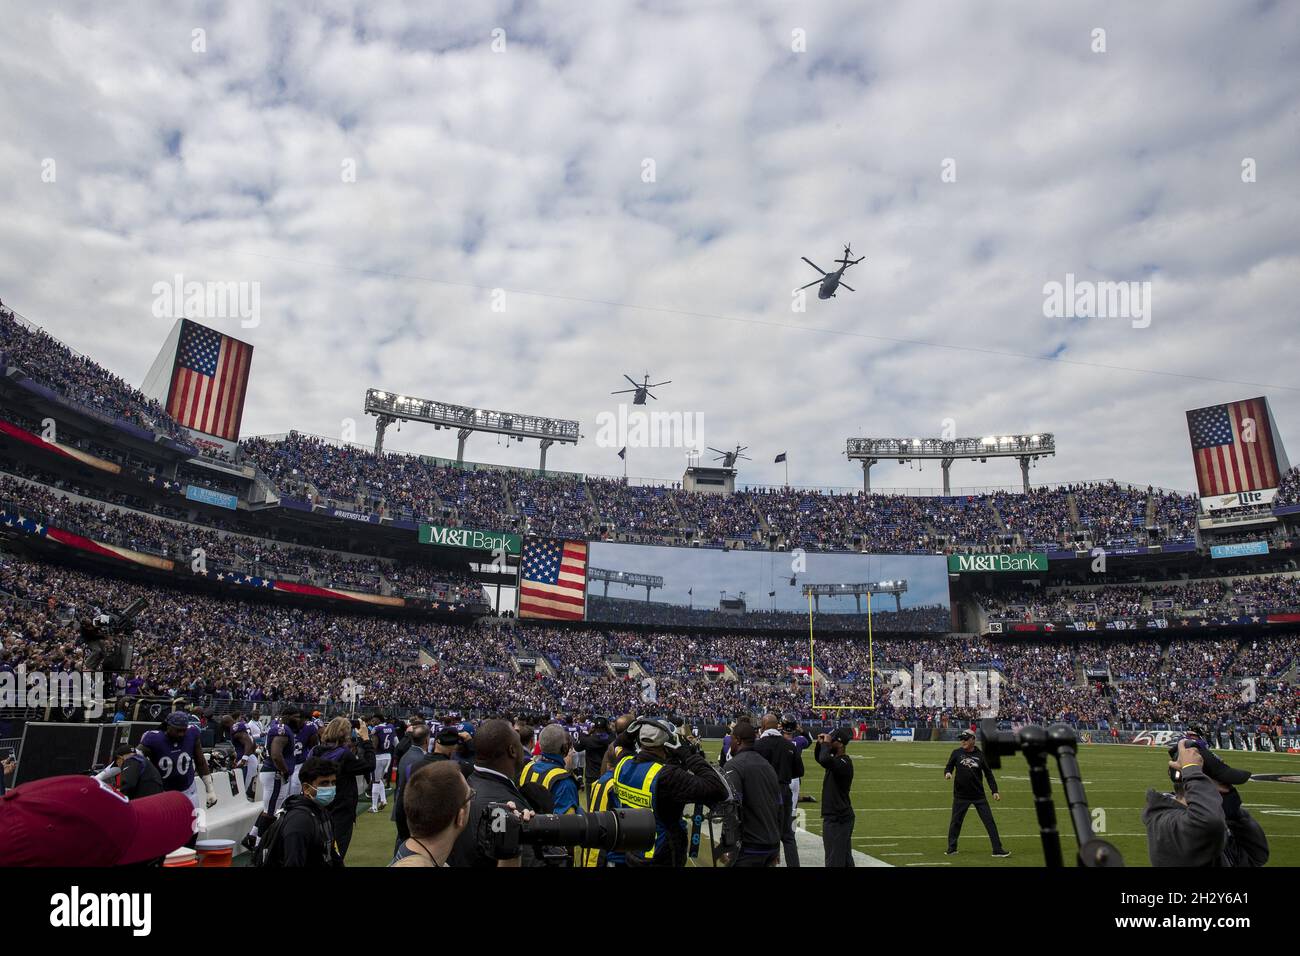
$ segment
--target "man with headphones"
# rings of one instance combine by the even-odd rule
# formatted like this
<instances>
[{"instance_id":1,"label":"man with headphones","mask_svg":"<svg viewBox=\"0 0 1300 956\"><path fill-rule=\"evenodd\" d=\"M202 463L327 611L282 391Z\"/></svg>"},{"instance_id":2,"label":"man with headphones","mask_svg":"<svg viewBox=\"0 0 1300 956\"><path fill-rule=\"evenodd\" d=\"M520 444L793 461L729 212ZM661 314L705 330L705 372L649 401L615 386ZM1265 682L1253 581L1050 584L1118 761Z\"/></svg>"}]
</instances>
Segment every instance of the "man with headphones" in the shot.
<instances>
[{"instance_id":1,"label":"man with headphones","mask_svg":"<svg viewBox=\"0 0 1300 956\"><path fill-rule=\"evenodd\" d=\"M709 803L729 797L729 789L717 770L711 765L698 746L682 737L673 723L660 718L638 717L627 729L627 735L636 747L636 753L622 755L615 768L614 780L619 806L629 809L652 809L655 815L656 833L653 847L645 851L627 851L626 858L628 866L685 866L689 840L683 814L687 803Z\"/></svg>"}]
</instances>

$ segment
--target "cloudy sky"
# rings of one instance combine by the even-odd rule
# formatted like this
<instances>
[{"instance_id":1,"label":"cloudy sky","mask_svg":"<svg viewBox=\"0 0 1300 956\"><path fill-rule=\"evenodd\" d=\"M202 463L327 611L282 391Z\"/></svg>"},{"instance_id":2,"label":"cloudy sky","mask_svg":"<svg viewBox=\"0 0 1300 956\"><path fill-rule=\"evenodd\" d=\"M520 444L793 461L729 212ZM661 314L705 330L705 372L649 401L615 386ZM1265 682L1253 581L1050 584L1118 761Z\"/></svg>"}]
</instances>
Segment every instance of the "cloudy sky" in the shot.
<instances>
[{"instance_id":1,"label":"cloudy sky","mask_svg":"<svg viewBox=\"0 0 1300 956\"><path fill-rule=\"evenodd\" d=\"M201 319L256 346L244 434L305 431L373 439L360 405L368 385L466 405L579 419L586 440L549 454L552 468L620 474L616 449L596 444L598 414L614 410L622 372L667 379L658 408L702 415L706 445L750 445L741 480L780 483L775 453L788 450L792 484L852 487L862 479L843 456L844 438L1055 432L1060 453L1032 474L1037 483L1109 477L1182 489L1193 487L1184 409L1266 394L1287 444L1300 456L1300 391L1295 340L1300 209L1300 5L1284 3L729 3L314 3L282 7L250 2L8 5L1 21L0 298L20 313L139 385L174 319L157 308L157 282L240 282L260 296L255 327L235 314ZM1151 283L1147 318L1044 315L1045 284L1076 281ZM796 312L792 289L817 277L800 255L827 267L848 241L867 260L850 271L851 291ZM634 449L631 475L678 479L685 461L681 449ZM454 456L454 435L407 425L388 447ZM532 466L537 448L475 436L469 458ZM1012 484L1018 472L1014 463L954 466L954 486ZM884 463L872 474L875 486L937 486L939 472Z\"/></svg>"}]
</instances>

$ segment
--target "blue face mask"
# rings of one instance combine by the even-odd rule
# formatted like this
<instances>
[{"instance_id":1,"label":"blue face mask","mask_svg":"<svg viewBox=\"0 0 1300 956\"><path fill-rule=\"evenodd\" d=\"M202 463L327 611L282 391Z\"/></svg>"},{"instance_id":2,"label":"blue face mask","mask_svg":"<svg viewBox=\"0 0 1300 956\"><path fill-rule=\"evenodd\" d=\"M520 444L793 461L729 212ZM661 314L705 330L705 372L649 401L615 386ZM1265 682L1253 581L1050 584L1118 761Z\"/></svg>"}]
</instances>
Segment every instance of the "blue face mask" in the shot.
<instances>
[{"instance_id":1,"label":"blue face mask","mask_svg":"<svg viewBox=\"0 0 1300 956\"><path fill-rule=\"evenodd\" d=\"M314 801L320 805L325 806L330 804L334 800L336 793L336 787L332 786L322 787L317 789L313 797Z\"/></svg>"}]
</instances>

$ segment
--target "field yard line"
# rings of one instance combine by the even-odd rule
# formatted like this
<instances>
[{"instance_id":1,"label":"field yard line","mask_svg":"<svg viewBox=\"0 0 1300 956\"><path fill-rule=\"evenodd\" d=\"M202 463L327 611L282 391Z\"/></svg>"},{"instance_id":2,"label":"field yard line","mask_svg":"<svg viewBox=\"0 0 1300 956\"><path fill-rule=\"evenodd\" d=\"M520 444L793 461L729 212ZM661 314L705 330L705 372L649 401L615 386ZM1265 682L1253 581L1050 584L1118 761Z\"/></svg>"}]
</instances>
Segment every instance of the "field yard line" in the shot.
<instances>
[{"instance_id":1,"label":"field yard line","mask_svg":"<svg viewBox=\"0 0 1300 956\"><path fill-rule=\"evenodd\" d=\"M854 803L854 810L861 809L865 812L920 812L951 811L951 805L936 807L907 807L903 808L889 807L865 806ZM995 806L999 811L1036 812L1035 807L1008 806L1003 803ZM1106 811L1143 810L1145 805L1138 806L1105 806ZM990 804L991 808L996 805Z\"/></svg>"},{"instance_id":2,"label":"field yard line","mask_svg":"<svg viewBox=\"0 0 1300 956\"><path fill-rule=\"evenodd\" d=\"M890 839L947 840L946 835L914 835L888 834L886 835L871 835L863 837L855 837L855 840ZM1139 832L1119 832L1109 831L1101 835L1107 837L1146 837L1145 831ZM1039 838L1041 834L1037 832L1029 834L1000 834L1003 839L1020 838ZM1271 841L1277 839L1300 839L1300 833L1292 834L1274 834L1270 833L1267 838Z\"/></svg>"}]
</instances>

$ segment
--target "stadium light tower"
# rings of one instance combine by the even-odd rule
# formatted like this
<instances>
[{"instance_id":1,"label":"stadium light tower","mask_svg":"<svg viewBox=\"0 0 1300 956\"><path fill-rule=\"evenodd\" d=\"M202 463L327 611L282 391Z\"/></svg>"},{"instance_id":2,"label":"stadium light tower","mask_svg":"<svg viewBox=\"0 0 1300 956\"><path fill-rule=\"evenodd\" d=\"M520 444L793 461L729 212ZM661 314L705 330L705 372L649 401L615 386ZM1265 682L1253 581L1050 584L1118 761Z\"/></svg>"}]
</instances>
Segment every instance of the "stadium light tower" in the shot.
<instances>
[{"instance_id":1,"label":"stadium light tower","mask_svg":"<svg viewBox=\"0 0 1300 956\"><path fill-rule=\"evenodd\" d=\"M848 438L846 452L848 459L861 461L864 473L864 492L870 493L870 467L882 459L897 458L900 463L915 460L940 460L943 474L943 494L950 495L950 466L958 459L985 461L995 457L1017 457L1021 466L1023 490L1027 493L1029 489L1028 471L1032 460L1055 454L1054 436L1049 433L998 437L946 439L900 438Z\"/></svg>"},{"instance_id":2,"label":"stadium light tower","mask_svg":"<svg viewBox=\"0 0 1300 956\"><path fill-rule=\"evenodd\" d=\"M820 613L819 604L819 596L854 596L857 603L857 614L862 612L861 596L868 594L892 594L896 601L896 610L901 613L901 595L907 592L908 587L906 579L899 580L851 584L807 584L803 586L802 592L805 598L812 596L817 614Z\"/></svg>"},{"instance_id":3,"label":"stadium light tower","mask_svg":"<svg viewBox=\"0 0 1300 956\"><path fill-rule=\"evenodd\" d=\"M588 581L604 581L604 597L608 597L608 590L610 582L632 586L646 588L646 601L650 600L651 589L662 589L664 585L664 580L662 576L611 570L591 567L588 571Z\"/></svg>"},{"instance_id":4,"label":"stadium light tower","mask_svg":"<svg viewBox=\"0 0 1300 956\"><path fill-rule=\"evenodd\" d=\"M458 438L457 463L463 463L466 439L475 431L494 433L518 440L535 439L540 441L540 471L546 471L546 450L555 443L576 444L580 437L578 422L537 416L469 408L424 399L412 398L373 388L367 390L364 413L376 415L375 455L382 454L385 429L395 421L415 421L431 424L436 428L456 429Z\"/></svg>"}]
</instances>

